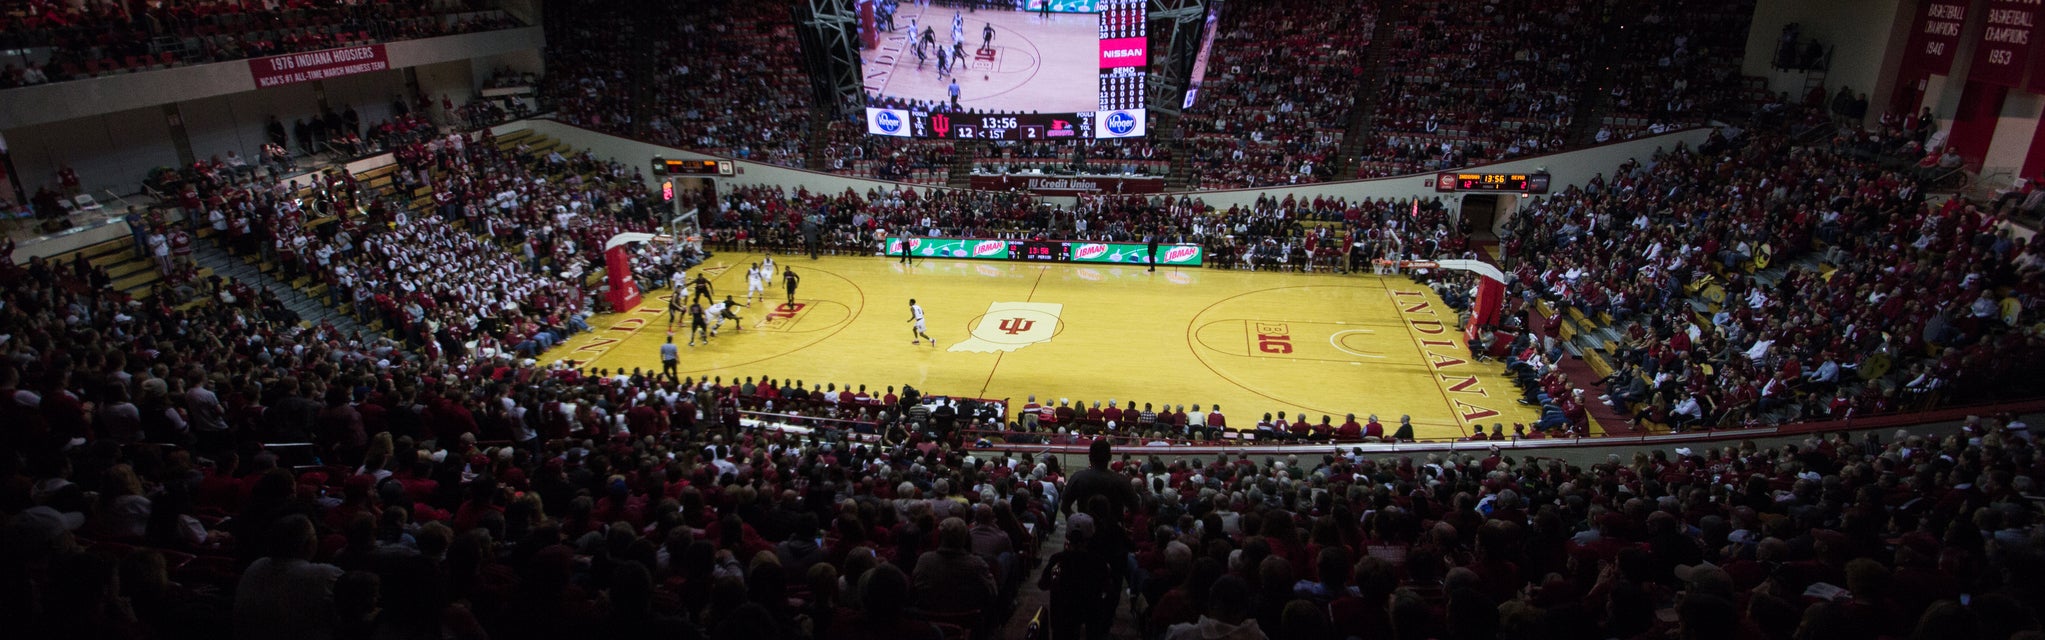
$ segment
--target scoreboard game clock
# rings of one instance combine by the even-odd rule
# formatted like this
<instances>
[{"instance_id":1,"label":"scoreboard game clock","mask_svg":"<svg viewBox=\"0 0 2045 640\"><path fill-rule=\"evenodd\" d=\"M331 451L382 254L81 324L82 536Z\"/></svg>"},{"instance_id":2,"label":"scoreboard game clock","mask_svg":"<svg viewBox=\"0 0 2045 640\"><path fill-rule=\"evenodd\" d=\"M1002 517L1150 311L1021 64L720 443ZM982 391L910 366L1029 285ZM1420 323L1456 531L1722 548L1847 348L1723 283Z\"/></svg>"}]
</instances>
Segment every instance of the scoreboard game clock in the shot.
<instances>
[{"instance_id":1,"label":"scoreboard game clock","mask_svg":"<svg viewBox=\"0 0 2045 640\"><path fill-rule=\"evenodd\" d=\"M1548 192L1551 176L1546 173L1443 173L1436 176L1435 187L1438 192L1454 192L1463 191L1544 194Z\"/></svg>"},{"instance_id":2,"label":"scoreboard game clock","mask_svg":"<svg viewBox=\"0 0 2045 640\"><path fill-rule=\"evenodd\" d=\"M735 175L735 168L733 162L729 160L671 160L655 158L653 162L653 175L704 176L731 177Z\"/></svg>"},{"instance_id":3,"label":"scoreboard game clock","mask_svg":"<svg viewBox=\"0 0 2045 640\"><path fill-rule=\"evenodd\" d=\"M1023 241L1010 243L1019 245L1020 253L1012 249L1010 255L1023 260L1032 261L1065 262L1068 258L1066 243L1060 242L1034 241Z\"/></svg>"}]
</instances>

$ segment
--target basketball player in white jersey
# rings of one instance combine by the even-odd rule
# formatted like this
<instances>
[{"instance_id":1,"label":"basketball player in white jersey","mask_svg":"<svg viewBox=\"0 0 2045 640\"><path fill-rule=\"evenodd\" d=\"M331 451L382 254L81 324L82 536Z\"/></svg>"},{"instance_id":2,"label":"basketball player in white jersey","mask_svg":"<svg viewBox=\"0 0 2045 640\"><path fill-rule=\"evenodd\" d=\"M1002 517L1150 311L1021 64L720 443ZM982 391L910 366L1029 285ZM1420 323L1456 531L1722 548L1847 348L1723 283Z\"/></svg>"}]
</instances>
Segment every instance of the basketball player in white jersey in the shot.
<instances>
[{"instance_id":1,"label":"basketball player in white jersey","mask_svg":"<svg viewBox=\"0 0 2045 640\"><path fill-rule=\"evenodd\" d=\"M764 276L758 263L753 263L748 270L746 276L747 280L748 302L752 301L756 295L763 295L764 291Z\"/></svg>"},{"instance_id":2,"label":"basketball player in white jersey","mask_svg":"<svg viewBox=\"0 0 2045 640\"><path fill-rule=\"evenodd\" d=\"M925 315L923 310L913 298L909 302L911 314L909 321L914 323L912 335L917 339L912 339L912 344L921 344L923 340L928 340L931 345L935 347L935 340L926 333Z\"/></svg>"},{"instance_id":3,"label":"basketball player in white jersey","mask_svg":"<svg viewBox=\"0 0 2045 640\"><path fill-rule=\"evenodd\" d=\"M711 323L710 336L716 336L725 320L732 320L736 330L742 330L742 320L736 313L735 308L747 305L735 302L729 294L723 301L715 302L704 312Z\"/></svg>"}]
</instances>

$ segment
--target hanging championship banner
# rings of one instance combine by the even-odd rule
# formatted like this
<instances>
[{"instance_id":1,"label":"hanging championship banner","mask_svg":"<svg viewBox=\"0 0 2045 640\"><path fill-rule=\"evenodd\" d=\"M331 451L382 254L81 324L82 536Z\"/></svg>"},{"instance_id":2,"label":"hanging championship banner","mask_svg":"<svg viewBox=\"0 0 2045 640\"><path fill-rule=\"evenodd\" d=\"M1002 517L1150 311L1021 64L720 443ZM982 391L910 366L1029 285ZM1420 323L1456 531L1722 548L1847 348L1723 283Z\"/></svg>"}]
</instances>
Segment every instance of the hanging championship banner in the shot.
<instances>
[{"instance_id":1,"label":"hanging championship banner","mask_svg":"<svg viewBox=\"0 0 2045 640\"><path fill-rule=\"evenodd\" d=\"M2022 86L2033 55L2031 41L2039 11L2040 0L1987 0L1985 26L1977 44L1969 74L1970 80L2009 87Z\"/></svg>"},{"instance_id":2,"label":"hanging championship banner","mask_svg":"<svg viewBox=\"0 0 2045 640\"><path fill-rule=\"evenodd\" d=\"M1902 69L1937 75L1949 74L1954 61L1969 8L1970 0L1927 0L1920 7L1912 23L1912 30L1902 63Z\"/></svg>"},{"instance_id":3,"label":"hanging championship banner","mask_svg":"<svg viewBox=\"0 0 2045 640\"><path fill-rule=\"evenodd\" d=\"M258 89L264 89L291 84L336 78L344 76L388 70L390 67L384 44L358 46L250 59L248 64Z\"/></svg>"}]
</instances>

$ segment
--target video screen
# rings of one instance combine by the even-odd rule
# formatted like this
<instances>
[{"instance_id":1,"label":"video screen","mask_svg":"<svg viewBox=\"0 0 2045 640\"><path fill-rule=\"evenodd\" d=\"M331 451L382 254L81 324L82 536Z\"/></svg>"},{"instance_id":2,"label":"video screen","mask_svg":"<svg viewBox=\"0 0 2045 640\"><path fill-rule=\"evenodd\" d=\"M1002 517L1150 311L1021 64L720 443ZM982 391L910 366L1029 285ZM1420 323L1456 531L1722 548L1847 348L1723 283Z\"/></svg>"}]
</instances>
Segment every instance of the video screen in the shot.
<instances>
[{"instance_id":1,"label":"video screen","mask_svg":"<svg viewBox=\"0 0 2045 640\"><path fill-rule=\"evenodd\" d=\"M861 68L869 134L903 137L1008 140L1137 137L1145 135L1145 69L1148 63L1144 0L1023 0L991 2L918 3L912 0L859 0Z\"/></svg>"},{"instance_id":2,"label":"video screen","mask_svg":"<svg viewBox=\"0 0 2045 640\"><path fill-rule=\"evenodd\" d=\"M1191 72L1189 85L1181 109L1191 109L1196 104L1199 92L1203 84L1207 66L1210 60L1211 52L1218 30L1219 13L1224 0L1212 0L1206 17L1200 46L1196 54Z\"/></svg>"}]
</instances>

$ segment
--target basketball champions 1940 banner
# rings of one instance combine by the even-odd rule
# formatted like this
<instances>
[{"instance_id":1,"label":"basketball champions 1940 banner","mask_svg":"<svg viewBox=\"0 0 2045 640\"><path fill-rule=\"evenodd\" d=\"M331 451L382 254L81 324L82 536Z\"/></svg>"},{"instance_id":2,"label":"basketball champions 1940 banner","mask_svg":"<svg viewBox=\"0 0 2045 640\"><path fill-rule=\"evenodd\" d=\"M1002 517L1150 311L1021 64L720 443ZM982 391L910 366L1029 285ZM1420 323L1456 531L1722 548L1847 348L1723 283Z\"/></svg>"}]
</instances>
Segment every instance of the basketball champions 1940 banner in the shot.
<instances>
[{"instance_id":1,"label":"basketball champions 1940 banner","mask_svg":"<svg viewBox=\"0 0 2045 640\"><path fill-rule=\"evenodd\" d=\"M1912 21L1912 29L1902 63L1902 69L1937 75L1949 74L1955 60L1960 39L1972 0L1925 0Z\"/></svg>"},{"instance_id":2,"label":"basketball champions 1940 banner","mask_svg":"<svg viewBox=\"0 0 2045 640\"><path fill-rule=\"evenodd\" d=\"M390 68L384 45L377 44L357 47L350 47L252 59L248 61L252 75L259 89L386 70Z\"/></svg>"}]
</instances>

